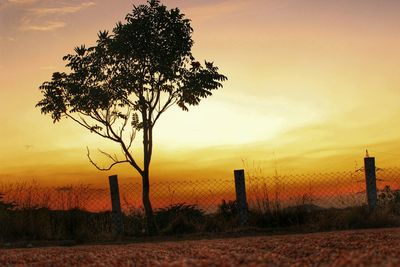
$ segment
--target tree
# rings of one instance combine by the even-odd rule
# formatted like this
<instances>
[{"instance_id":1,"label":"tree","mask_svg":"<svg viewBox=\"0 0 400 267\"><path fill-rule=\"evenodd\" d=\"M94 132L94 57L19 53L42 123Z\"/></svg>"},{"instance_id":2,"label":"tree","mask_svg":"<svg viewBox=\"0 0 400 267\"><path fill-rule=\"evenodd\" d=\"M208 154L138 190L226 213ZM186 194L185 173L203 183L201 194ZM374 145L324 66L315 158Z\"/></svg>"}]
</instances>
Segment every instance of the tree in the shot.
<instances>
[{"instance_id":1,"label":"tree","mask_svg":"<svg viewBox=\"0 0 400 267\"><path fill-rule=\"evenodd\" d=\"M147 231L151 234L157 232L149 195L150 189L149 171L153 148L153 129L160 116L171 106L176 105L186 112L190 105L198 105L202 99L212 95L212 90L219 89L227 78L218 72L218 68L211 62L205 61L203 65L194 59L191 50L193 44L191 23L178 8L168 9L157 0L149 0L146 5L133 6L133 11L127 15L125 23L118 22L112 32L100 31L96 45L88 48L84 45L75 48L75 53L66 55L64 59L69 72L54 72L51 81L44 82L40 87L43 97L37 104L42 113L51 115L54 123L64 118L69 118L79 125L102 137L118 143L125 159L120 159L115 155L100 151L112 161L108 168L101 168L91 159L89 151L87 155L91 163L99 170L109 170L114 166L121 163L128 163L141 175L143 191L142 198L147 224ZM139 165L132 152L132 142L139 131L143 136L143 166Z\"/></svg>"}]
</instances>

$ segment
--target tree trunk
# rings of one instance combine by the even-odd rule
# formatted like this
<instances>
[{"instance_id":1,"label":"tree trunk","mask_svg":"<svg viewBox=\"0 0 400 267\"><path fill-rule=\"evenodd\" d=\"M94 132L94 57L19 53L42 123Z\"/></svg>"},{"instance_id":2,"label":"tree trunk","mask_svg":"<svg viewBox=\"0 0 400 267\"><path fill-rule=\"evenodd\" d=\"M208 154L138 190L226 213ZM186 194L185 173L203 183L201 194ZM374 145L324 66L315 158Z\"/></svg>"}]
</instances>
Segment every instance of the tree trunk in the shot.
<instances>
[{"instance_id":1,"label":"tree trunk","mask_svg":"<svg viewBox=\"0 0 400 267\"><path fill-rule=\"evenodd\" d=\"M149 174L148 170L142 173L142 186L143 184L142 200L145 211L146 219L146 228L147 234L152 235L158 234L158 230L156 226L155 220L151 203L149 193L150 193Z\"/></svg>"},{"instance_id":2,"label":"tree trunk","mask_svg":"<svg viewBox=\"0 0 400 267\"><path fill-rule=\"evenodd\" d=\"M142 178L142 200L145 211L147 228L147 234L154 235L158 233L155 221L152 207L149 194L150 190L149 175L149 167L151 159L152 149L152 130L150 116L148 108L146 102L143 97L140 100L142 105L141 109L143 128L143 155L144 165L142 173L141 172Z\"/></svg>"}]
</instances>

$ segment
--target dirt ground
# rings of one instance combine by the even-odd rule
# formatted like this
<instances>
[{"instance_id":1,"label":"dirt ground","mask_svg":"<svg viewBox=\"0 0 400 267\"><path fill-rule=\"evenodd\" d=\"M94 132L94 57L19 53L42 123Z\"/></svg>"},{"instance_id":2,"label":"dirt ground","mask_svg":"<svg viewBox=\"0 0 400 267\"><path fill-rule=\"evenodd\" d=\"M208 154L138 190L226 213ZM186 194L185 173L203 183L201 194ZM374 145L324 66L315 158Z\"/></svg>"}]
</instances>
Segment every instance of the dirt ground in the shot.
<instances>
[{"instance_id":1,"label":"dirt ground","mask_svg":"<svg viewBox=\"0 0 400 267\"><path fill-rule=\"evenodd\" d=\"M270 236L264 236L202 240L114 245L102 245L13 249L0 249L0 266L225 266L379 266L400 266L400 228L390 229L364 230L322 233Z\"/></svg>"}]
</instances>

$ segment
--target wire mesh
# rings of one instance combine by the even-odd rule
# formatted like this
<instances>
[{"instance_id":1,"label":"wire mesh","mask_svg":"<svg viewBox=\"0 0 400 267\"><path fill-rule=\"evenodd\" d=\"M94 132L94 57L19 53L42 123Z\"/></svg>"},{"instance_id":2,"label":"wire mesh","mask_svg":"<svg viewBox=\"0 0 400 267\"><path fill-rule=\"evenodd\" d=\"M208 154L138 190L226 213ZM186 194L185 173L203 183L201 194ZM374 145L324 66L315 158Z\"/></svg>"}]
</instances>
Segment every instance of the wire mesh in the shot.
<instances>
[{"instance_id":1,"label":"wire mesh","mask_svg":"<svg viewBox=\"0 0 400 267\"><path fill-rule=\"evenodd\" d=\"M327 173L279 175L265 176L246 173L246 183L247 199L250 209L258 209L262 211L274 209L281 209L292 206L305 205L311 208L342 208L366 204L365 175L362 169L356 171ZM47 208L53 210L61 210L80 209L92 212L111 211L110 193L108 186L98 187L87 185L69 185L58 187L44 187L35 182L0 184L1 203L15 203L20 209L41 208ZM207 213L216 212L222 201L235 201L234 178L229 179L219 179L152 182L150 186L150 199L155 210L177 204L183 204L196 205ZM142 185L138 183L124 183L119 186L122 210L126 213L134 212L143 209L142 202ZM400 191L400 168L385 168L376 170L378 196L389 189L393 192Z\"/></svg>"},{"instance_id":2,"label":"wire mesh","mask_svg":"<svg viewBox=\"0 0 400 267\"><path fill-rule=\"evenodd\" d=\"M183 203L190 205L195 205L206 212L215 212L222 200L230 201L235 199L234 185L233 180L227 180L216 179L214 180L176 181L162 182L156 182L151 184L150 199L151 197L153 209L157 209ZM120 188L123 210L142 209L141 199L142 193L142 186L138 183L133 184L122 184Z\"/></svg>"}]
</instances>

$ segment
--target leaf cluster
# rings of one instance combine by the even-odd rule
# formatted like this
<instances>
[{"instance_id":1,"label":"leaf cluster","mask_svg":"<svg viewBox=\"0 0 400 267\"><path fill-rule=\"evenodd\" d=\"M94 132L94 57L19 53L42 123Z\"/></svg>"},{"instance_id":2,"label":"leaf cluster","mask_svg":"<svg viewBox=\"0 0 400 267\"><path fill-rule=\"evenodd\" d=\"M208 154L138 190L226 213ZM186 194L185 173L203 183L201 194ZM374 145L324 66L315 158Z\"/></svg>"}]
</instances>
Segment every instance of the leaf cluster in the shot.
<instances>
[{"instance_id":1,"label":"leaf cluster","mask_svg":"<svg viewBox=\"0 0 400 267\"><path fill-rule=\"evenodd\" d=\"M188 110L188 105L198 105L201 99L211 95L213 90L220 88L226 77L218 72L218 68L211 62L200 63L196 61L191 52L193 44L192 36L193 30L190 25L190 20L185 18L178 8L168 9L157 0L150 0L147 5L134 6L132 13L127 15L125 23L118 22L111 33L104 31L99 33L96 45L91 47L81 46L75 48L75 53L64 56L69 72L54 72L51 81L44 82L40 87L44 97L37 105L45 115L50 113L55 123L68 114L77 114L107 121L107 117L98 115L103 111L116 110L126 110L112 115L123 119L127 109L147 114L146 119L153 125L161 113L174 104L178 104L183 110ZM136 116L132 122L134 126L140 126Z\"/></svg>"},{"instance_id":2,"label":"leaf cluster","mask_svg":"<svg viewBox=\"0 0 400 267\"><path fill-rule=\"evenodd\" d=\"M218 68L211 62L206 61L202 64L194 59L191 51L193 44L190 20L185 17L178 8L168 9L157 0L149 0L146 5L134 6L132 12L127 15L124 23L118 22L112 31L99 31L96 45L89 47L83 45L76 47L74 53L63 56L68 72L54 72L51 80L43 83L40 87L43 97L37 104L42 113L51 115L54 123L64 118L69 118L90 131L120 144L126 159L120 160L116 156L100 151L114 162L109 168L100 168L91 159L88 151L89 161L99 169L108 170L116 164L128 162L142 175L149 168L152 152L152 129L159 118L170 106L177 105L186 112L190 106L198 105L202 99L212 95L212 91L218 89L227 78L218 72ZM138 130L143 132L144 167L140 168L129 151Z\"/></svg>"}]
</instances>

